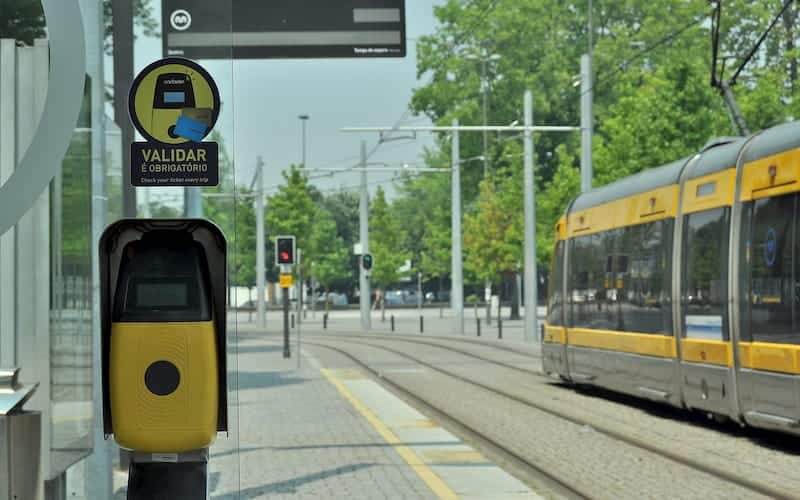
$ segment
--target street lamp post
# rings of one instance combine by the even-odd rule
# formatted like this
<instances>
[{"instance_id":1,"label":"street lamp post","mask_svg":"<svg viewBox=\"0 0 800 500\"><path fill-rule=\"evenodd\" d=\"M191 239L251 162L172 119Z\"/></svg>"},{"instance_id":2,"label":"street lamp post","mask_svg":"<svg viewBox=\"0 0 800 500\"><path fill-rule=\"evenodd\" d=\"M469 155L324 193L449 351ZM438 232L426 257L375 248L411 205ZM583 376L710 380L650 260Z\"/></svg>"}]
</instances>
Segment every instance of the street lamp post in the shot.
<instances>
[{"instance_id":1,"label":"street lamp post","mask_svg":"<svg viewBox=\"0 0 800 500\"><path fill-rule=\"evenodd\" d=\"M305 168L307 159L306 157L307 153L306 144L306 129L307 121L309 120L310 116L306 114L302 114L297 117L301 120L302 128L302 164Z\"/></svg>"},{"instance_id":2,"label":"street lamp post","mask_svg":"<svg viewBox=\"0 0 800 500\"><path fill-rule=\"evenodd\" d=\"M478 53L472 52L465 54L467 59L480 61L481 65L481 83L483 126L486 127L488 123L488 94L489 90L488 71L488 67L489 63L498 61L501 57L497 54L490 54L484 45ZM483 178L485 179L488 174L488 130L483 130ZM486 280L485 287L487 299L486 317L487 325L491 323L491 282Z\"/></svg>"},{"instance_id":3,"label":"street lamp post","mask_svg":"<svg viewBox=\"0 0 800 500\"><path fill-rule=\"evenodd\" d=\"M482 119L484 127L488 124L488 95L489 91L488 70L488 65L499 60L501 56L497 54L489 54L487 47L482 47L478 53L472 52L466 54L465 57L470 60L475 60L481 62L481 84L482 106ZM483 153L484 179L488 174L488 130L483 130Z\"/></svg>"},{"instance_id":4,"label":"street lamp post","mask_svg":"<svg viewBox=\"0 0 800 500\"><path fill-rule=\"evenodd\" d=\"M302 128L302 165L305 169L307 160L306 156L307 152L306 145L306 128L307 122L310 116L306 114L302 114L297 116L301 120ZM298 291L297 308L297 318L298 326L302 321L303 303L304 289L304 285L301 278L298 278L297 291ZM299 276L302 276L300 269Z\"/></svg>"},{"instance_id":5,"label":"street lamp post","mask_svg":"<svg viewBox=\"0 0 800 500\"><path fill-rule=\"evenodd\" d=\"M592 155L593 117L592 115L593 99L592 62L593 29L592 22L592 0L588 0L587 19L587 34L588 42L587 53L580 58L581 120L581 156L580 160L581 172L581 193L592 189L593 168Z\"/></svg>"}]
</instances>

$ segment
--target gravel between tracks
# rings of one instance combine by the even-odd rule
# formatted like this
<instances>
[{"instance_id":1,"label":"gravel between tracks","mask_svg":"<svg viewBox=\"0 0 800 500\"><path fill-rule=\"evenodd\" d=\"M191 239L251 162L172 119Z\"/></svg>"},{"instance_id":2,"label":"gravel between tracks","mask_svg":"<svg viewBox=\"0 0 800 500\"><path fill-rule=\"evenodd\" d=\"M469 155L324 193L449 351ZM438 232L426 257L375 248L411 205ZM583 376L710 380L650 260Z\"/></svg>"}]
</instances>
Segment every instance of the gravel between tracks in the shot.
<instances>
[{"instance_id":1,"label":"gravel between tracks","mask_svg":"<svg viewBox=\"0 0 800 500\"><path fill-rule=\"evenodd\" d=\"M592 427L579 425L507 398L492 391L471 386L450 376L417 365L412 371L414 364L400 355L383 350L379 345L365 345L364 340L347 342L342 339L315 337L313 342L326 344L345 350L379 372L386 378L472 428L480 431L518 455L582 491L590 491L593 498L754 498L759 496L753 491L651 452L620 441L595 431ZM507 368L479 362L442 349L426 346L413 353L428 362L444 366L451 370L463 370L475 377L477 367L482 381L505 375L490 372L494 370L512 371Z\"/></svg>"}]
</instances>

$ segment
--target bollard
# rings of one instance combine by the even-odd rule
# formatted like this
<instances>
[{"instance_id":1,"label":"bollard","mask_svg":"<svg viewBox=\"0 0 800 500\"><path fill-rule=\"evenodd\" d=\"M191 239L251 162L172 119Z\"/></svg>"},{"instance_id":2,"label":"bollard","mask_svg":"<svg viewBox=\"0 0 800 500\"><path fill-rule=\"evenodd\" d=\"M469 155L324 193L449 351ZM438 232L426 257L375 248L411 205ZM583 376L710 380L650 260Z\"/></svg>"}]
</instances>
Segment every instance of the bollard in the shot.
<instances>
[{"instance_id":1,"label":"bollard","mask_svg":"<svg viewBox=\"0 0 800 500\"><path fill-rule=\"evenodd\" d=\"M502 339L503 337L502 322L502 318L500 317L499 316L497 321L498 325L498 339Z\"/></svg>"},{"instance_id":2,"label":"bollard","mask_svg":"<svg viewBox=\"0 0 800 500\"><path fill-rule=\"evenodd\" d=\"M395 318L392 314L390 318L391 332L394 332L395 330Z\"/></svg>"},{"instance_id":3,"label":"bollard","mask_svg":"<svg viewBox=\"0 0 800 500\"><path fill-rule=\"evenodd\" d=\"M307 319L307 311L308 313L307 309L304 309L303 312L303 319Z\"/></svg>"},{"instance_id":4,"label":"bollard","mask_svg":"<svg viewBox=\"0 0 800 500\"><path fill-rule=\"evenodd\" d=\"M291 320L290 322L290 326L293 330L295 327L295 315L293 314L290 315Z\"/></svg>"},{"instance_id":5,"label":"bollard","mask_svg":"<svg viewBox=\"0 0 800 500\"><path fill-rule=\"evenodd\" d=\"M323 329L327 329L328 315L327 311L323 316Z\"/></svg>"},{"instance_id":6,"label":"bollard","mask_svg":"<svg viewBox=\"0 0 800 500\"><path fill-rule=\"evenodd\" d=\"M476 318L477 326L477 336L480 337L481 335L481 322L480 318Z\"/></svg>"},{"instance_id":7,"label":"bollard","mask_svg":"<svg viewBox=\"0 0 800 500\"><path fill-rule=\"evenodd\" d=\"M424 317L421 315L419 319L420 319L419 323L420 327L420 333L424 333Z\"/></svg>"},{"instance_id":8,"label":"bollard","mask_svg":"<svg viewBox=\"0 0 800 500\"><path fill-rule=\"evenodd\" d=\"M540 342L542 342L545 335L545 325L543 322L540 326Z\"/></svg>"}]
</instances>

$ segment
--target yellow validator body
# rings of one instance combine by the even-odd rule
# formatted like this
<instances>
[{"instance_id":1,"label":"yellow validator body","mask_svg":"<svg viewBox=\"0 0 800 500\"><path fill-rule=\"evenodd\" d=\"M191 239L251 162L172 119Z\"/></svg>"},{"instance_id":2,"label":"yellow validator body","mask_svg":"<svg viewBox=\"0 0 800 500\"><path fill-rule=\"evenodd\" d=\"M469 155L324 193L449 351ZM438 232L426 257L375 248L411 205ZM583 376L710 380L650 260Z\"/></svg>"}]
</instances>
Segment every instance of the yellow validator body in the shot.
<instances>
[{"instance_id":1,"label":"yellow validator body","mask_svg":"<svg viewBox=\"0 0 800 500\"><path fill-rule=\"evenodd\" d=\"M217 357L213 321L204 322L146 323L113 323L111 333L111 357L110 361L111 405L116 440L123 447L145 452L183 452L208 447L216 437L218 399L217 374ZM180 383L171 394L156 395L146 387L144 375L150 365L163 360L171 362L180 372Z\"/></svg>"},{"instance_id":2,"label":"yellow validator body","mask_svg":"<svg viewBox=\"0 0 800 500\"><path fill-rule=\"evenodd\" d=\"M219 359L206 257L202 247L188 239L168 242L164 239L130 242L125 249L116 290L113 316L110 329L109 368L109 395L114 435L120 446L141 452L158 453L175 453L207 448L213 443L218 429L219 385Z\"/></svg>"}]
</instances>

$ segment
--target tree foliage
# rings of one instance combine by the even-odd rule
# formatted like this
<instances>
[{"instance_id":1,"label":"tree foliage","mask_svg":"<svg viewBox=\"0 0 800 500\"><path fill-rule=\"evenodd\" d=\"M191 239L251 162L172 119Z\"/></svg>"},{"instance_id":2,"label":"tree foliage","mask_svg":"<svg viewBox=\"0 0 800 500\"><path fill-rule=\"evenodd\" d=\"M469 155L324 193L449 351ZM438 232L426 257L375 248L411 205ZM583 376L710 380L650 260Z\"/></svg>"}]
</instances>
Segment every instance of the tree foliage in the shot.
<instances>
[{"instance_id":1,"label":"tree foliage","mask_svg":"<svg viewBox=\"0 0 800 500\"><path fill-rule=\"evenodd\" d=\"M277 193L268 197L265 217L267 232L271 240L280 235L295 235L297 248L307 252L316 209L310 190L308 180L301 167L292 164L289 170L282 173L285 183L279 186ZM303 275L308 276L309 264L307 259L302 259L302 266ZM272 258L267 262L273 262Z\"/></svg>"},{"instance_id":2,"label":"tree foliage","mask_svg":"<svg viewBox=\"0 0 800 500\"><path fill-rule=\"evenodd\" d=\"M593 4L594 99L594 186L604 185L622 177L694 154L712 137L734 134L719 92L710 86L710 5L704 0L655 0L647 2L612 0ZM450 0L433 10L439 22L435 33L421 38L418 44L418 74L426 83L414 92L410 108L443 125L458 117L462 124L481 124L481 63L467 56L483 50L500 58L487 66L489 123L498 125L521 120L522 96L526 88L533 91L536 124L578 124L580 89L572 85L579 71L579 57L588 50L587 2L580 0L518 0L511 2ZM476 222L502 219L499 206L513 214L523 213L519 151L519 146L490 135L490 173L495 174L494 187L481 184L482 168L468 162L483 153L480 134L461 134L461 150L464 205L468 213L464 233L473 243L466 272L498 273L481 267L474 250L496 246L484 238L509 237L517 244L521 220L500 222L509 225L489 230ZM734 89L747 122L754 131L799 116L800 101L794 98L797 76L796 26L799 6L791 5L759 52L745 68ZM579 136L575 134L535 134L535 157L537 205L537 259L547 264L552 251L553 227L579 189ZM724 2L720 54L733 54L738 65L782 6L782 1L755 2L733 0ZM447 195L432 181L417 181L403 188L395 206L427 205L427 197L438 198L438 207L446 206ZM449 164L449 137L440 136L435 150L428 153L429 163ZM411 224L416 234L408 248L424 249L421 240L424 224ZM512 252L494 248L502 261L510 260ZM443 243L431 246L445 256L447 251ZM504 176L517 180L501 188ZM731 77L731 61L724 76Z\"/></svg>"},{"instance_id":3,"label":"tree foliage","mask_svg":"<svg viewBox=\"0 0 800 500\"><path fill-rule=\"evenodd\" d=\"M160 37L159 22L155 19L153 9L152 0L128 0L133 2L134 22L134 27L139 28L144 36L157 38ZM103 0L104 22L104 44L106 53L110 55L113 54L113 0Z\"/></svg>"},{"instance_id":4,"label":"tree foliage","mask_svg":"<svg viewBox=\"0 0 800 500\"><path fill-rule=\"evenodd\" d=\"M14 39L27 45L32 45L35 39L45 37L45 27L46 25L41 0L3 0L0 4L0 38L9 38Z\"/></svg>"},{"instance_id":5,"label":"tree foliage","mask_svg":"<svg viewBox=\"0 0 800 500\"><path fill-rule=\"evenodd\" d=\"M306 258L310 260L311 274L322 286L325 291L329 292L332 285L352 277L348 264L349 253L344 241L337 229L337 225L331 214L323 208L317 208L309 239L308 250Z\"/></svg>"},{"instance_id":6,"label":"tree foliage","mask_svg":"<svg viewBox=\"0 0 800 500\"><path fill-rule=\"evenodd\" d=\"M408 257L402 246L403 239L396 215L387 202L383 189L378 187L370 209L369 225L370 229L370 242L369 249L374 258L374 263L372 271L372 280L378 287L385 287L395 283L401 278L399 270Z\"/></svg>"},{"instance_id":7,"label":"tree foliage","mask_svg":"<svg viewBox=\"0 0 800 500\"><path fill-rule=\"evenodd\" d=\"M518 180L514 175L501 179L489 177L481 182L476 210L465 217L464 226L465 269L480 282L487 281L498 284L503 276L518 269L518 264L521 258L522 236L520 217L519 213L509 210L506 204L511 191L515 190L512 184Z\"/></svg>"},{"instance_id":8,"label":"tree foliage","mask_svg":"<svg viewBox=\"0 0 800 500\"><path fill-rule=\"evenodd\" d=\"M399 196L392 202L392 210L396 215L403 239L400 246L408 252L415 265L426 277L435 278L446 276L450 274L451 228L451 217L450 176L443 173L403 178L398 186ZM435 166L439 166L433 156L428 159Z\"/></svg>"}]
</instances>

